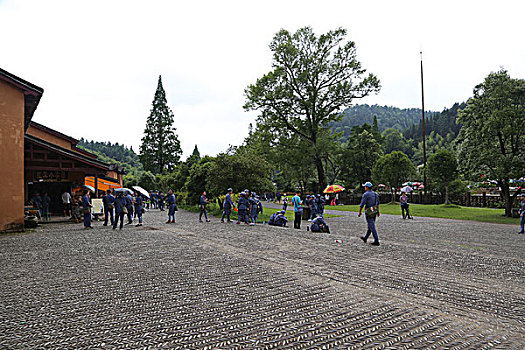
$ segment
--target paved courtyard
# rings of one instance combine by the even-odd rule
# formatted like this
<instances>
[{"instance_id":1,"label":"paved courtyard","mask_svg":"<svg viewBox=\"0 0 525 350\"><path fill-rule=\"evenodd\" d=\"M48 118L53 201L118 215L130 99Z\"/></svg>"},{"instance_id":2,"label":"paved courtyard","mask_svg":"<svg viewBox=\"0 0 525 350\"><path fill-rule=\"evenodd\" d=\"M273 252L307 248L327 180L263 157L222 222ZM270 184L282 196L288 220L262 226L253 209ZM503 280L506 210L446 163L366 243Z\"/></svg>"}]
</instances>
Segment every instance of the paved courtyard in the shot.
<instances>
[{"instance_id":1,"label":"paved courtyard","mask_svg":"<svg viewBox=\"0 0 525 350\"><path fill-rule=\"evenodd\" d=\"M518 226L418 218L408 221L385 215L378 219L381 247L366 246L358 237L366 228L364 220L352 214L328 220L334 234L321 234L259 225L254 227L219 223L216 218L210 223L200 224L195 213L178 212L177 224L165 225L166 215L155 210L146 214L144 226L112 230L95 223L95 229L87 231L74 224L48 224L26 234L0 235L0 348L123 349L127 348L210 349L525 349L525 236L516 234Z\"/></svg>"}]
</instances>

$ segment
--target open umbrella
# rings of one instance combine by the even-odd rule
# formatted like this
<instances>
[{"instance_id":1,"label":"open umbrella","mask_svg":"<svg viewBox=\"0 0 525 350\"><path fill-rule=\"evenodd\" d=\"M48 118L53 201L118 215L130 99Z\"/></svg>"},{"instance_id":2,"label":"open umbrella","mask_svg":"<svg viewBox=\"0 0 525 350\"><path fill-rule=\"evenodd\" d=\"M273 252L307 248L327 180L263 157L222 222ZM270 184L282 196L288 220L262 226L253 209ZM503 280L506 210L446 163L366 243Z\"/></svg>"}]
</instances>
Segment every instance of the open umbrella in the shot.
<instances>
[{"instance_id":1,"label":"open umbrella","mask_svg":"<svg viewBox=\"0 0 525 350\"><path fill-rule=\"evenodd\" d=\"M84 187L93 192L95 192L95 188L89 185L84 185Z\"/></svg>"},{"instance_id":2,"label":"open umbrella","mask_svg":"<svg viewBox=\"0 0 525 350\"><path fill-rule=\"evenodd\" d=\"M130 193L128 194L133 194L133 191L127 188L118 188L114 190L116 193L119 192L123 192L125 194Z\"/></svg>"},{"instance_id":3,"label":"open umbrella","mask_svg":"<svg viewBox=\"0 0 525 350\"><path fill-rule=\"evenodd\" d=\"M401 187L401 192L404 192L409 193L413 191L413 188L407 185L408 186L406 186L402 188Z\"/></svg>"},{"instance_id":4,"label":"open umbrella","mask_svg":"<svg viewBox=\"0 0 525 350\"><path fill-rule=\"evenodd\" d=\"M139 186L132 186L133 188L134 189L143 195L148 198L150 198L148 191Z\"/></svg>"},{"instance_id":5,"label":"open umbrella","mask_svg":"<svg viewBox=\"0 0 525 350\"><path fill-rule=\"evenodd\" d=\"M324 193L336 193L341 192L345 190L345 188L339 185L328 185L323 192Z\"/></svg>"}]
</instances>

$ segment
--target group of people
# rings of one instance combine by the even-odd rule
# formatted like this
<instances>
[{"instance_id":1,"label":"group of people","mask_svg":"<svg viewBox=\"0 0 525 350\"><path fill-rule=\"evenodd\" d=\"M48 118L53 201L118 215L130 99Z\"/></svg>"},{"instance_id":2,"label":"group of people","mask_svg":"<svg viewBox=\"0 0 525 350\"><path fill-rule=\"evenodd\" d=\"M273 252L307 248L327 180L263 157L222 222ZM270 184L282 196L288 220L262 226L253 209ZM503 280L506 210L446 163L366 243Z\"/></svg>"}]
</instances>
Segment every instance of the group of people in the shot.
<instances>
[{"instance_id":1,"label":"group of people","mask_svg":"<svg viewBox=\"0 0 525 350\"><path fill-rule=\"evenodd\" d=\"M259 196L254 192L247 189L240 193L238 202L236 207L231 196L233 191L230 187L223 203L223 214L221 218L221 222L225 223L224 219L226 218L228 222L232 222L231 217L231 210L236 208L238 215L237 224L245 223L247 225L255 225L258 220L259 214L263 213L263 207Z\"/></svg>"},{"instance_id":2,"label":"group of people","mask_svg":"<svg viewBox=\"0 0 525 350\"><path fill-rule=\"evenodd\" d=\"M136 226L142 226L143 224L144 203L145 199L143 195L137 192L135 192L133 196L129 191L117 191L113 192L110 188L102 198L104 214L104 221L103 226L108 226L108 222L114 230L120 224L120 229L122 229L124 225L125 217L127 221L126 225L132 224L135 218L139 219ZM82 197L83 223L85 229L92 229L92 216L91 211L92 205L89 190L85 189L84 188Z\"/></svg>"},{"instance_id":3,"label":"group of people","mask_svg":"<svg viewBox=\"0 0 525 350\"><path fill-rule=\"evenodd\" d=\"M31 202L33 205L33 207L37 209L37 219L46 221L50 220L50 213L49 206L50 208L51 199L48 193L44 192L42 196L41 196L39 192L36 192L34 196L31 198Z\"/></svg>"}]
</instances>

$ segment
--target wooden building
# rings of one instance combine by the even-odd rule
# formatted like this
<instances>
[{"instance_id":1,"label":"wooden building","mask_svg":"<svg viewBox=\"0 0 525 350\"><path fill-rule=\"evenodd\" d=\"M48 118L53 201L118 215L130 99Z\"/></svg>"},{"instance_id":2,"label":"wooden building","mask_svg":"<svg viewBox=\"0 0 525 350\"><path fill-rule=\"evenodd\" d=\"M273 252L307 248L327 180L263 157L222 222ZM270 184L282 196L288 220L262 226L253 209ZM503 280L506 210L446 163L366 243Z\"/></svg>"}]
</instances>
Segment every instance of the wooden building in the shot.
<instances>
[{"instance_id":1,"label":"wooden building","mask_svg":"<svg viewBox=\"0 0 525 350\"><path fill-rule=\"evenodd\" d=\"M18 231L24 229L24 206L36 192L49 194L51 198L50 212L55 213L63 213L61 193L90 184L96 189L103 189L122 187L122 168L99 161L96 155L76 147L79 141L73 138L31 120L43 93L42 89L0 68L0 176L2 187L0 194L0 231Z\"/></svg>"}]
</instances>

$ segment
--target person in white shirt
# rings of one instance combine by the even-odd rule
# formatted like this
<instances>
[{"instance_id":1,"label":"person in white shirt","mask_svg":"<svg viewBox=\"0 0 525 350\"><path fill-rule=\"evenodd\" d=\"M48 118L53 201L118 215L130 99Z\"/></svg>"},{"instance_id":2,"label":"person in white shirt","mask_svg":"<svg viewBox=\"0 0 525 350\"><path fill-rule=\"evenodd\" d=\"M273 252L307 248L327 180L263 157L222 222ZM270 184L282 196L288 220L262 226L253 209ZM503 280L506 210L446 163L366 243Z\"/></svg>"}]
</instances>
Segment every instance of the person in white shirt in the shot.
<instances>
[{"instance_id":1,"label":"person in white shirt","mask_svg":"<svg viewBox=\"0 0 525 350\"><path fill-rule=\"evenodd\" d=\"M64 216L71 216L71 204L72 198L69 192L65 191L61 196L64 208Z\"/></svg>"}]
</instances>

